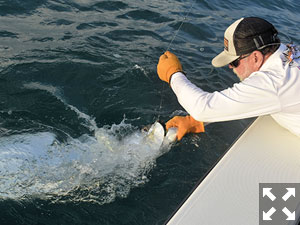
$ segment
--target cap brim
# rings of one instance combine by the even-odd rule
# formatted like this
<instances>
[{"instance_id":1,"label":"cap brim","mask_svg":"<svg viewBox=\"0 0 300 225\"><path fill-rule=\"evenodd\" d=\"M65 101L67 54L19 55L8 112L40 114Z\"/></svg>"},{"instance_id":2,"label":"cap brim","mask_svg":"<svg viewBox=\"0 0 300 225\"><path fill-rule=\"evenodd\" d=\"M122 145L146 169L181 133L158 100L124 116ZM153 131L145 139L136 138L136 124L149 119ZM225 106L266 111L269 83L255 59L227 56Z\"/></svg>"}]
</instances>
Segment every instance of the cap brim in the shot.
<instances>
[{"instance_id":1,"label":"cap brim","mask_svg":"<svg viewBox=\"0 0 300 225\"><path fill-rule=\"evenodd\" d=\"M229 64L230 63L239 58L239 56L231 55L229 54L225 51L223 51L212 60L212 65L215 67L222 67Z\"/></svg>"}]
</instances>

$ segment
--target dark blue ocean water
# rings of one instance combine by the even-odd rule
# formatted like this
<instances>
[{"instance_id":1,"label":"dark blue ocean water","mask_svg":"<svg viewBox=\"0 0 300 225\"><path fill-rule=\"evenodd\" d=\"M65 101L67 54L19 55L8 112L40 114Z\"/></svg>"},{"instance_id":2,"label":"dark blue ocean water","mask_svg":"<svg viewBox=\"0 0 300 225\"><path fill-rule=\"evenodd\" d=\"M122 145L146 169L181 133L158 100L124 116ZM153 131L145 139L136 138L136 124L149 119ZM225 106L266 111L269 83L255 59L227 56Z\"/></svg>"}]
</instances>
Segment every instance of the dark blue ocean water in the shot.
<instances>
[{"instance_id":1,"label":"dark blue ocean water","mask_svg":"<svg viewBox=\"0 0 300 225\"><path fill-rule=\"evenodd\" d=\"M223 90L239 80L228 68L214 69L209 61L223 48L223 31L235 20L245 16L259 16L272 22L279 31L281 40L286 43L291 41L300 44L299 27L299 0L259 1L209 1L203 0L187 1L175 0L158 1L46 0L0 0L0 224L48 225L61 224L163 224L199 181L253 119L217 123L208 125L204 134L186 136L183 140L170 148L168 152L162 153L157 149L148 149L141 142L142 135L141 128L154 122L160 114L160 120L166 121L175 115L184 113L175 96L167 85L163 85L156 75L156 66L159 56L165 51L187 12L191 11L170 48L180 59L189 79L206 91Z\"/></svg>"}]
</instances>

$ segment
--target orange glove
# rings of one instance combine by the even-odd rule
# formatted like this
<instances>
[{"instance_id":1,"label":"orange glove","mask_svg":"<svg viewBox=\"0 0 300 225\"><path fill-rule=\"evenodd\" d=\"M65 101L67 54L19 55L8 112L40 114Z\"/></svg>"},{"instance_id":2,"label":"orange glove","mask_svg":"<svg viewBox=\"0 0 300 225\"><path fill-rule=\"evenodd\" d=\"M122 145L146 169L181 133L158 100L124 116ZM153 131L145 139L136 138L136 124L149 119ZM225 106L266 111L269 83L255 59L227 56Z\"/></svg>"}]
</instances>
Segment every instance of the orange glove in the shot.
<instances>
[{"instance_id":1,"label":"orange glove","mask_svg":"<svg viewBox=\"0 0 300 225\"><path fill-rule=\"evenodd\" d=\"M196 133L205 132L204 126L203 122L197 121L192 117L190 116L184 116L186 117L180 116L176 116L174 117L166 123L166 129L168 129L171 127L178 127L177 136L178 141L180 141L185 134L190 133Z\"/></svg>"},{"instance_id":2,"label":"orange glove","mask_svg":"<svg viewBox=\"0 0 300 225\"><path fill-rule=\"evenodd\" d=\"M173 74L177 72L181 72L182 71L182 67L180 62L176 55L168 51L166 51L162 56L161 54L157 67L157 72L160 79L168 83L170 82L170 79Z\"/></svg>"}]
</instances>

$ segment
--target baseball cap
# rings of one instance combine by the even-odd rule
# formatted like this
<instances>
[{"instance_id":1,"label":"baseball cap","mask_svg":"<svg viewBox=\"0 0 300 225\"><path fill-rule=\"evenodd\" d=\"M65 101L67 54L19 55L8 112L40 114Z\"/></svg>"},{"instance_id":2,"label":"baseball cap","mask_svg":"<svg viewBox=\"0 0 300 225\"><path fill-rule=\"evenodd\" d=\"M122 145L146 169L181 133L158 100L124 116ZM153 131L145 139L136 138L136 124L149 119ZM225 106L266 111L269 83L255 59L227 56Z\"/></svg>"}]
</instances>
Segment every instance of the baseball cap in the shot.
<instances>
[{"instance_id":1,"label":"baseball cap","mask_svg":"<svg viewBox=\"0 0 300 225\"><path fill-rule=\"evenodd\" d=\"M226 65L230 63L238 58L242 55L250 53L256 50L264 48L267 45L274 43L278 43L278 39L276 38L278 33L274 26L270 23L262 18L254 17L245 17L247 18L242 18L236 21L227 28L224 34L224 51L215 57L212 61L212 65L215 67L221 67Z\"/></svg>"}]
</instances>

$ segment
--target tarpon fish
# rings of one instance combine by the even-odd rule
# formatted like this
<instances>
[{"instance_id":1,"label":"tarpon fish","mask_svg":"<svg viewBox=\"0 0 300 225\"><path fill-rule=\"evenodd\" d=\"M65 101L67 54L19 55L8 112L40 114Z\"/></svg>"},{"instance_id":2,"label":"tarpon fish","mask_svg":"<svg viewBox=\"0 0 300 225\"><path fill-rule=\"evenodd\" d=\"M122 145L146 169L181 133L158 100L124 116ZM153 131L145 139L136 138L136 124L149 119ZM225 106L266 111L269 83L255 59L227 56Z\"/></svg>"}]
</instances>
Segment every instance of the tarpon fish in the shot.
<instances>
[{"instance_id":1,"label":"tarpon fish","mask_svg":"<svg viewBox=\"0 0 300 225\"><path fill-rule=\"evenodd\" d=\"M145 138L146 138L148 142L152 142L154 145L159 146L161 147L159 148L165 148L169 146L171 144L176 141L177 129L178 128L173 127L166 130L164 126L158 121L156 121L149 129Z\"/></svg>"}]
</instances>

